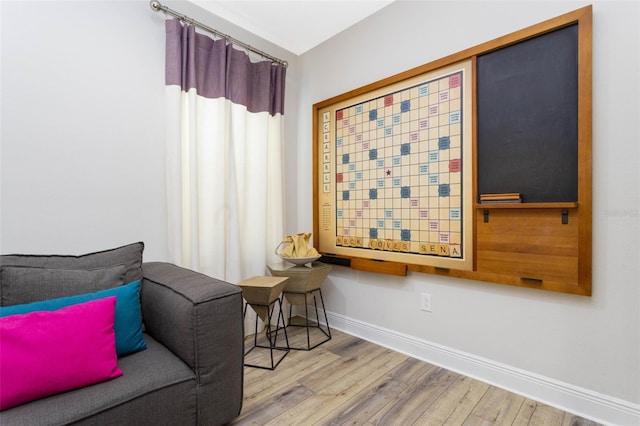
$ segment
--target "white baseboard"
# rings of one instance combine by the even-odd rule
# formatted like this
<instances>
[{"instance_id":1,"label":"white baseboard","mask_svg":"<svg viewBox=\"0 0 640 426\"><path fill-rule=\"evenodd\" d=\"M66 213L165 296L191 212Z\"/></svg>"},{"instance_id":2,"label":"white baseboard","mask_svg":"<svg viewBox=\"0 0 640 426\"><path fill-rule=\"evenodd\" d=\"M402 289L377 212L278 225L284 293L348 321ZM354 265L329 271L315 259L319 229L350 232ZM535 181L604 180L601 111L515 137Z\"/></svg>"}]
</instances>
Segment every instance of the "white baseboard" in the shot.
<instances>
[{"instance_id":1,"label":"white baseboard","mask_svg":"<svg viewBox=\"0 0 640 426\"><path fill-rule=\"evenodd\" d=\"M501 388L509 391L597 422L608 425L631 426L640 426L640 405L629 402L543 376L447 347L333 313L327 312L330 327L372 342L410 356Z\"/></svg>"}]
</instances>

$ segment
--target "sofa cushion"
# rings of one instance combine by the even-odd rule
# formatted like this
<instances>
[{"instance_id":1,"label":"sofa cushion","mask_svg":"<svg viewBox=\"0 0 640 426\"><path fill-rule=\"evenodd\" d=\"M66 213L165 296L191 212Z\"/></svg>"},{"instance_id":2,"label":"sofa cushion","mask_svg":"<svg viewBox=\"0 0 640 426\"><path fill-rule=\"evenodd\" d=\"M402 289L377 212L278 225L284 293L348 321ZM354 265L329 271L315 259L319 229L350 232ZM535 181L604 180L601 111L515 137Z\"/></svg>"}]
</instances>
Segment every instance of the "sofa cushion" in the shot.
<instances>
[{"instance_id":1,"label":"sofa cushion","mask_svg":"<svg viewBox=\"0 0 640 426\"><path fill-rule=\"evenodd\" d=\"M69 255L28 255L22 254L4 255L0 256L0 270L5 266L20 266L57 269L75 269L86 270L109 267L119 265L125 265L126 270L123 283L127 283L142 279L142 261L144 246L143 242L138 242L116 248L77 256ZM5 283L0 280L0 296L2 293L2 287ZM62 296L69 296L73 294L65 294Z\"/></svg>"},{"instance_id":2,"label":"sofa cushion","mask_svg":"<svg viewBox=\"0 0 640 426\"><path fill-rule=\"evenodd\" d=\"M150 419L163 418L165 424L195 424L196 410L195 396L196 386L194 373L180 359L150 336L145 334L145 339L148 349L119 359L119 367L123 372L123 376L109 381L45 398L1 412L0 423L4 426L23 426L26 418L33 425L56 425L73 423L88 424L148 424ZM118 423L118 413L122 414L122 421Z\"/></svg>"},{"instance_id":3,"label":"sofa cushion","mask_svg":"<svg viewBox=\"0 0 640 426\"><path fill-rule=\"evenodd\" d=\"M106 298L70 306L54 311L41 311L8 316L0 319L0 336L2 336L2 349L0 353L0 410L4 410L27 402L121 376L122 372L118 367L115 346L115 337L113 329L116 297Z\"/></svg>"},{"instance_id":4,"label":"sofa cushion","mask_svg":"<svg viewBox=\"0 0 640 426\"><path fill-rule=\"evenodd\" d=\"M4 266L0 269L1 291L1 306L7 306L35 302L53 298L57 298L91 292L123 285L127 266L121 264L109 267L85 270L56 269L40 267L16 266Z\"/></svg>"},{"instance_id":5,"label":"sofa cushion","mask_svg":"<svg viewBox=\"0 0 640 426\"><path fill-rule=\"evenodd\" d=\"M143 338L140 299L140 287L141 283L138 279L132 283L92 293L47 300L26 304L14 305L0 308L0 317L37 311L52 311L71 305L112 296L116 296L114 329L116 338L116 348L118 356L124 356L145 349L146 345Z\"/></svg>"}]
</instances>

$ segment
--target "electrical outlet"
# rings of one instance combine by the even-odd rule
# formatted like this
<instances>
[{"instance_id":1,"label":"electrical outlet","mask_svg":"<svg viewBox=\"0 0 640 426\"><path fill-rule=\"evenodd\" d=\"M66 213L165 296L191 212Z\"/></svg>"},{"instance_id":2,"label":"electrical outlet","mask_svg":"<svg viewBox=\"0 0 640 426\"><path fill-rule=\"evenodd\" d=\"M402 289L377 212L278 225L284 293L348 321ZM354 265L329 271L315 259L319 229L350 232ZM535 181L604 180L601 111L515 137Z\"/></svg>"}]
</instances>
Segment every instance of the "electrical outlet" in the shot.
<instances>
[{"instance_id":1,"label":"electrical outlet","mask_svg":"<svg viewBox=\"0 0 640 426\"><path fill-rule=\"evenodd\" d=\"M421 308L423 311L432 312L432 303L431 294L423 293L421 295Z\"/></svg>"}]
</instances>

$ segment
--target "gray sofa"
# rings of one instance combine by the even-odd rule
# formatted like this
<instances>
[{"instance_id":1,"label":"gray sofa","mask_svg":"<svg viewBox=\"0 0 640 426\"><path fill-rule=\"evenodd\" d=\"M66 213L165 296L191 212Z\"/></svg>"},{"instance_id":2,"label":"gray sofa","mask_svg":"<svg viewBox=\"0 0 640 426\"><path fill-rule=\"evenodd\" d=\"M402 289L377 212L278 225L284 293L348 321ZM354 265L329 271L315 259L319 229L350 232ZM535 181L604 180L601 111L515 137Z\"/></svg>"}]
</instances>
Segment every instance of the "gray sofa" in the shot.
<instances>
[{"instance_id":1,"label":"gray sofa","mask_svg":"<svg viewBox=\"0 0 640 426\"><path fill-rule=\"evenodd\" d=\"M121 280L126 283L138 273L142 274L140 298L146 349L117 359L123 373L121 377L30 402L0 412L0 425L19 425L218 425L226 423L240 414L243 395L243 339L242 292L237 286L167 263L141 263L142 244L136 244L115 249L120 256L122 251L139 252L139 262L135 256ZM0 256L0 300L3 306L12 302L7 279L11 278L8 265L25 264L29 266L67 268L95 268L95 264L119 262L127 263L113 258L113 250L75 257L67 256L26 256L18 255Z\"/></svg>"}]
</instances>

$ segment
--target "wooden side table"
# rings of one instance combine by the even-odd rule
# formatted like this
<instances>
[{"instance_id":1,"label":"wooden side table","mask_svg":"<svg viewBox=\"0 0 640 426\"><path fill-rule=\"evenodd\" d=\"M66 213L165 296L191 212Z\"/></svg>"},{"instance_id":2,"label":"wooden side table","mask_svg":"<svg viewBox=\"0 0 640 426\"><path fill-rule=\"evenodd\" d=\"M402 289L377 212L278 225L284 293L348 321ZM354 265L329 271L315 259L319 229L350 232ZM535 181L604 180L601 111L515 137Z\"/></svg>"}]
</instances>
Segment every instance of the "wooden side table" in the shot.
<instances>
[{"instance_id":1,"label":"wooden side table","mask_svg":"<svg viewBox=\"0 0 640 426\"><path fill-rule=\"evenodd\" d=\"M268 266L270 273L275 277L287 277L288 279L285 283L283 291L284 298L290 303L289 316L290 319L289 326L297 326L306 327L306 332L307 342L306 346L291 347L291 349L302 350L310 350L331 339L331 334L321 289L322 284L332 268L331 266L320 262L313 262L310 267L304 266L297 266L287 262L282 262ZM305 309L305 317L302 324L298 324L291 320L291 310L293 305L304 305ZM324 335L321 341L311 344L310 329L315 328L320 330ZM316 318L316 325L310 325L308 307L312 302L315 309ZM317 296L319 296L320 303L326 326L322 327L320 321Z\"/></svg>"},{"instance_id":2,"label":"wooden side table","mask_svg":"<svg viewBox=\"0 0 640 426\"><path fill-rule=\"evenodd\" d=\"M244 316L246 317L247 308L250 304L256 313L255 328L253 347L244 353L245 356L256 348L270 349L270 367L267 367L255 364L243 364L246 366L274 370L289 352L289 346L284 316L282 310L282 292L284 285L288 278L284 277L272 277L256 276L237 283L243 292L243 296L247 303L244 308ZM266 336L269 342L269 346L261 345L258 344L258 317L264 321L266 325ZM286 343L286 347L277 347L278 333L281 329L283 331ZM275 303L278 302L278 315L275 330L272 330L271 320L275 310ZM274 361L274 351L280 351L284 353L275 363ZM279 325L282 320L282 327Z\"/></svg>"}]
</instances>

